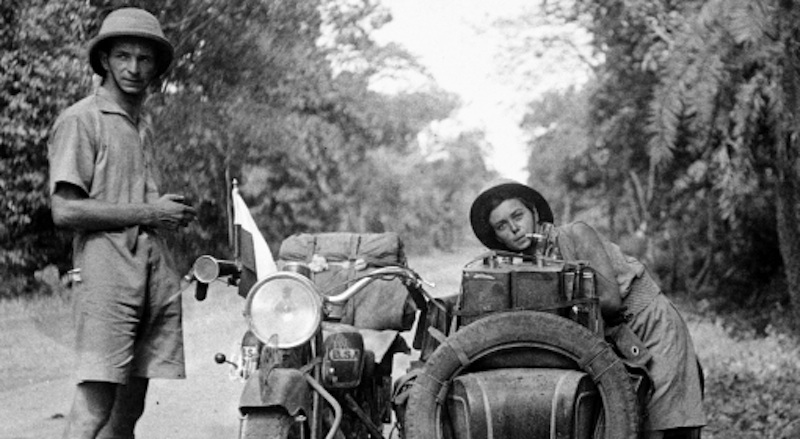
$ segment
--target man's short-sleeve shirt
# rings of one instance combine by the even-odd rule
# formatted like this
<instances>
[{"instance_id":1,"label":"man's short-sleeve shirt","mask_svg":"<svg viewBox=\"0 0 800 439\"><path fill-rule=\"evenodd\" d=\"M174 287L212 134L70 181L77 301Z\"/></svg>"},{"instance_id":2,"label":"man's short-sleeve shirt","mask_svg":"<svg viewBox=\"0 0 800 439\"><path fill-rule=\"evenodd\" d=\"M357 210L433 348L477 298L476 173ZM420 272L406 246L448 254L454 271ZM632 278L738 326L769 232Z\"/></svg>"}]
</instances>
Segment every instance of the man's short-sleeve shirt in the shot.
<instances>
[{"instance_id":1,"label":"man's short-sleeve shirt","mask_svg":"<svg viewBox=\"0 0 800 439\"><path fill-rule=\"evenodd\" d=\"M157 190L151 176L145 156L147 136L101 87L95 94L80 101L66 110L57 120L54 126L49 150L50 170L50 193L54 192L57 183L62 182L73 184L84 190L91 199L116 203L144 203L157 196Z\"/></svg>"},{"instance_id":2,"label":"man's short-sleeve shirt","mask_svg":"<svg viewBox=\"0 0 800 439\"><path fill-rule=\"evenodd\" d=\"M52 196L59 183L71 184L81 189L92 199L112 203L144 203L156 201L158 193L146 155L148 149L146 131L136 124L101 86L96 93L76 103L61 114L54 125L48 151L50 170L49 190ZM139 227L134 226L123 229L97 232L77 231L74 242L74 258L76 267L82 268L84 273L93 266L104 266L113 260L116 265L122 262L117 271L138 272L142 261L135 255L140 233ZM124 270L124 259L132 265L129 270ZM122 277L138 277L133 272Z\"/></svg>"}]
</instances>

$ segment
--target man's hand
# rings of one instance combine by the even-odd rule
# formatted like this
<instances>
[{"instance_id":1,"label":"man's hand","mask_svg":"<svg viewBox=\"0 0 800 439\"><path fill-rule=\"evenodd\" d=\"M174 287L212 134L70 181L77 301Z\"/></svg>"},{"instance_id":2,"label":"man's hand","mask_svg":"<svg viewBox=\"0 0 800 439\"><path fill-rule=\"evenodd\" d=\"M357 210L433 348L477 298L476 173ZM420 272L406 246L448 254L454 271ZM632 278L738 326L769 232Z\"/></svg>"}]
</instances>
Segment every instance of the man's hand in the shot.
<instances>
[{"instance_id":1,"label":"man's hand","mask_svg":"<svg viewBox=\"0 0 800 439\"><path fill-rule=\"evenodd\" d=\"M154 209L154 216L151 225L161 228L165 228L171 230L175 230L181 227L185 227L196 218L197 213L195 208L187 203L184 196L175 194L164 194L161 198L151 205Z\"/></svg>"}]
</instances>

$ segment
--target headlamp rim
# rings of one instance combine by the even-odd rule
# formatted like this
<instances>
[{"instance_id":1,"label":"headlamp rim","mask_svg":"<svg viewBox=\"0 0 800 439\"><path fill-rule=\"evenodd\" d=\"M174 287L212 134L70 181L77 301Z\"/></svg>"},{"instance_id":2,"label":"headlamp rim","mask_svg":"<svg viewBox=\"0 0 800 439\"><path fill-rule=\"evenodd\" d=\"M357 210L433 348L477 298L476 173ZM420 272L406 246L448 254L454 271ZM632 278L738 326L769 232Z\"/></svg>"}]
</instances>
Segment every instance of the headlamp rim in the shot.
<instances>
[{"instance_id":1,"label":"headlamp rim","mask_svg":"<svg viewBox=\"0 0 800 439\"><path fill-rule=\"evenodd\" d=\"M262 286L278 279L287 278L298 282L312 293L310 295L315 304L316 311L313 325L316 329L306 337L300 338L290 343L286 343L279 341L275 347L281 349L292 348L300 345L311 339L319 330L323 317L323 300L315 284L308 278L298 273L287 271L280 271L269 275L252 286L247 295L243 313L248 327L258 339L267 344L268 340L261 334L253 323L252 304L255 296Z\"/></svg>"}]
</instances>

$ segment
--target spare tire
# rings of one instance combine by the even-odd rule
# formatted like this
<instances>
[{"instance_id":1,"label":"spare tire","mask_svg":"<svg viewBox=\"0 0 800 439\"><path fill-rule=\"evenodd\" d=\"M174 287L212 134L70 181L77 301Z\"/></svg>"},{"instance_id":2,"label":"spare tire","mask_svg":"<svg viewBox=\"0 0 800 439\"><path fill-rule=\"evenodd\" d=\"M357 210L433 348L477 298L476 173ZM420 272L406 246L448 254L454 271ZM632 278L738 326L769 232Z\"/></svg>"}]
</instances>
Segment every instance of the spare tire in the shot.
<instances>
[{"instance_id":1,"label":"spare tire","mask_svg":"<svg viewBox=\"0 0 800 439\"><path fill-rule=\"evenodd\" d=\"M565 357L577 367L589 374L597 385L603 403L604 425L604 439L636 439L639 432L640 413L633 385L624 365L614 353L610 345L589 330L567 319L553 314L530 311L514 311L490 315L462 328L448 338L433 352L412 386L405 414L406 439L444 438L441 423L443 405L450 381L474 363L507 350L531 349L550 353Z\"/></svg>"}]
</instances>

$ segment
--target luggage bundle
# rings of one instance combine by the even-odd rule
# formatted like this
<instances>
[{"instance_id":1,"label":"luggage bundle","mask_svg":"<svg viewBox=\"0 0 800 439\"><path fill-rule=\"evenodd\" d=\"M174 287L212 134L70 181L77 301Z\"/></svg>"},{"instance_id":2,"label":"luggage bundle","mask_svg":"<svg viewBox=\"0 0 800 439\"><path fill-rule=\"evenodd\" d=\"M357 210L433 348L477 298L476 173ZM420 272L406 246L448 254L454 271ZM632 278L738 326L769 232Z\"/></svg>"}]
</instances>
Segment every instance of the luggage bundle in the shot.
<instances>
[{"instance_id":1,"label":"luggage bundle","mask_svg":"<svg viewBox=\"0 0 800 439\"><path fill-rule=\"evenodd\" d=\"M279 266L300 262L308 265L312 272L311 279L325 294L334 295L340 293L361 276L379 267L392 266L406 266L406 260L402 242L396 233L374 233L366 234L335 232L336 233L302 234L292 235L284 240L279 250L278 261ZM416 309L406 288L399 279L376 280L354 296L345 305L327 310L330 316L341 319L341 323L349 324L361 328L381 330L409 330L413 324Z\"/></svg>"}]
</instances>

